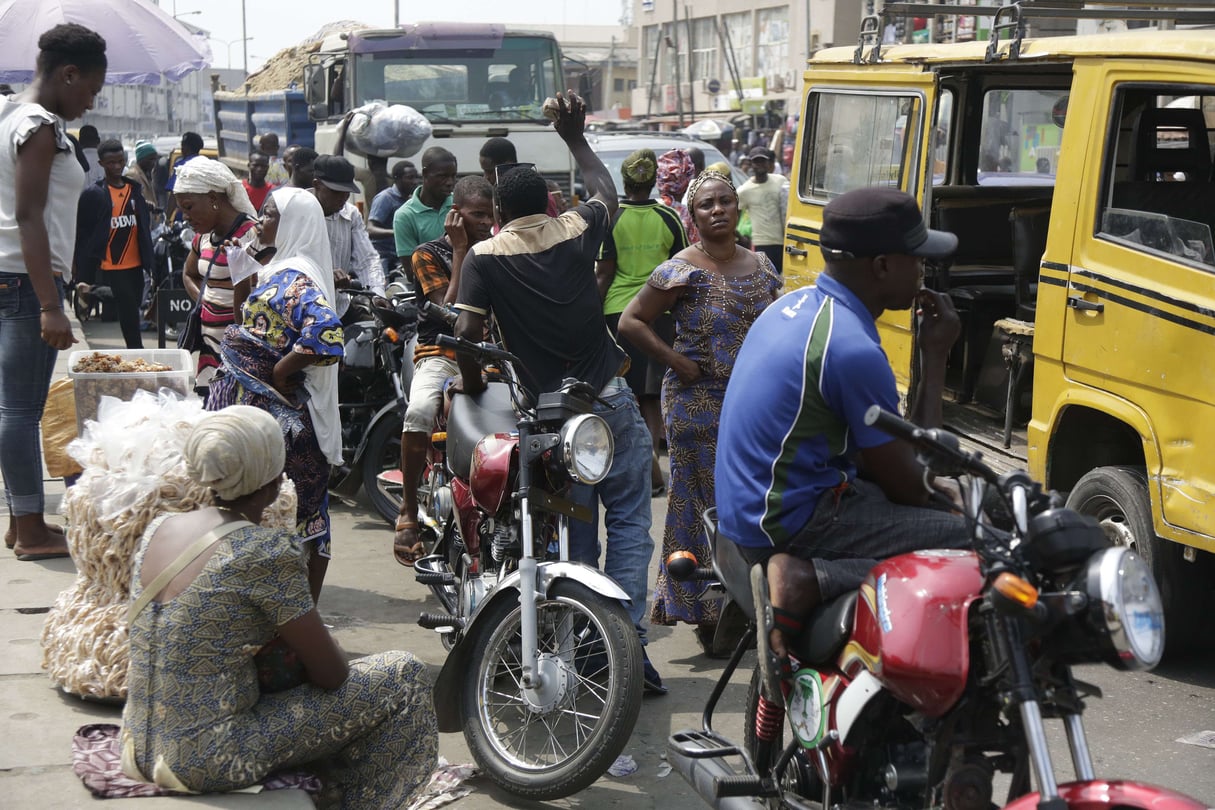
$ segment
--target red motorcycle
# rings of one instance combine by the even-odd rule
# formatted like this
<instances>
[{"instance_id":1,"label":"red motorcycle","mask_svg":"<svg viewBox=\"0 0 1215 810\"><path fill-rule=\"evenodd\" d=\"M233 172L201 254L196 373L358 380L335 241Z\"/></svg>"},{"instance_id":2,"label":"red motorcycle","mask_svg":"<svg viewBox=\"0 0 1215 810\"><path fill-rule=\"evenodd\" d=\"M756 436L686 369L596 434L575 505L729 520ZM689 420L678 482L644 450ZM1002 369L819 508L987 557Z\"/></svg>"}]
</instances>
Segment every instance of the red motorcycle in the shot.
<instances>
[{"instance_id":1,"label":"red motorcycle","mask_svg":"<svg viewBox=\"0 0 1215 810\"><path fill-rule=\"evenodd\" d=\"M889 559L876 565L858 591L824 603L810 616L792 649L793 676L783 695L765 696L757 666L748 696L743 745L736 745L712 728L712 714L742 657L755 643L756 621L752 589L762 584L763 568L749 569L732 541L716 539L714 515L705 514L714 552L713 569L696 569L694 562L669 574L711 580L748 614L752 629L739 644L705 706L702 728L675 733L668 741L668 760L713 808L942 808L949 810L990 810L995 772L1009 774L1007 808L1057 810L1119 807L1199 810L1206 805L1167 789L1135 782L1097 780L1081 719L1085 697L1099 696L1099 690L1072 677L1072 665L1102 661L1120 669L1149 669L1158 662L1165 646L1161 600L1148 565L1127 547L1112 546L1096 522L1064 507L1058 494L1044 491L1022 471L999 476L976 455L960 451L957 438L944 430L923 430L874 406L865 421L915 445L934 474L961 478L965 514L972 528L973 551L922 551ZM1063 721L1077 781L1058 784L1043 727L1049 717ZM1011 516L1007 530L990 525L983 505Z\"/></svg>"},{"instance_id":2,"label":"red motorcycle","mask_svg":"<svg viewBox=\"0 0 1215 810\"><path fill-rule=\"evenodd\" d=\"M419 515L436 537L430 553L415 562L415 580L430 587L440 606L439 612L421 614L419 625L438 631L450 651L435 686L435 706L440 732L463 731L470 750L483 772L502 789L526 799L547 800L574 794L600 777L618 756L631 735L641 705L643 649L625 607L629 596L604 572L569 558L569 521L591 519L591 509L568 499L573 484L595 484L608 474L613 459L613 436L605 419L591 412L598 392L586 383L567 378L558 391L529 395L515 372L526 373L516 357L496 346L440 335L437 343L490 367L488 389L477 395L456 394L452 401L442 442L427 471Z\"/></svg>"}]
</instances>

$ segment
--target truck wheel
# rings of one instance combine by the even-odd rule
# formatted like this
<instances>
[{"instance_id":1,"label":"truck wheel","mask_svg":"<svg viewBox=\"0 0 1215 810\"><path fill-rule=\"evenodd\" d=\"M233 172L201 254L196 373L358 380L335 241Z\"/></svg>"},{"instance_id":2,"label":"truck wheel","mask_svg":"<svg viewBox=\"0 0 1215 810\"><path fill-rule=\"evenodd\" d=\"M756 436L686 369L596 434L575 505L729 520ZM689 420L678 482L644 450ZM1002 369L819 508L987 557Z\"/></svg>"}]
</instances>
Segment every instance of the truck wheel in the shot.
<instances>
[{"instance_id":1,"label":"truck wheel","mask_svg":"<svg viewBox=\"0 0 1215 810\"><path fill-rule=\"evenodd\" d=\"M1167 653L1174 654L1194 647L1202 637L1200 622L1212 608L1212 585L1209 577L1203 576L1204 565L1188 563L1183 559L1183 545L1158 537L1154 531L1150 498L1145 471L1141 468L1110 466L1092 470L1080 479L1069 495L1067 506L1096 519L1112 542L1131 548L1150 566L1160 589L1165 615Z\"/></svg>"}]
</instances>

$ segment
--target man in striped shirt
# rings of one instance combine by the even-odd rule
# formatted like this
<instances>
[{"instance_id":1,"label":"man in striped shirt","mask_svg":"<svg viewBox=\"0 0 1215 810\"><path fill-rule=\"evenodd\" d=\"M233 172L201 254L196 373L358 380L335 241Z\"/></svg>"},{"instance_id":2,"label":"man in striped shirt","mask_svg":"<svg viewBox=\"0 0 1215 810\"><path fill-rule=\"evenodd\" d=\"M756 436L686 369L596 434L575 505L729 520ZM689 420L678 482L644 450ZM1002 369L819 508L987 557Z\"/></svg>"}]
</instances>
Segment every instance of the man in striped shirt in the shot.
<instances>
[{"instance_id":1,"label":"man in striped shirt","mask_svg":"<svg viewBox=\"0 0 1215 810\"><path fill-rule=\"evenodd\" d=\"M716 468L716 494L721 534L737 544L750 564L765 563L775 624L760 651L767 696L780 700L779 675L787 665L787 640L797 637L803 619L815 605L858 587L876 560L917 549L966 546L968 537L962 516L930 507L931 478L908 444L864 423L864 414L874 404L898 413L899 397L893 373L879 340L875 321L884 311L917 308L922 372L908 419L923 426L939 426L947 356L961 328L949 297L922 288L924 258L945 258L958 244L954 235L927 229L914 198L890 187L848 191L825 206L820 244L827 266L815 285L788 293L765 310L747 335L726 392L720 424Z\"/></svg>"}]
</instances>

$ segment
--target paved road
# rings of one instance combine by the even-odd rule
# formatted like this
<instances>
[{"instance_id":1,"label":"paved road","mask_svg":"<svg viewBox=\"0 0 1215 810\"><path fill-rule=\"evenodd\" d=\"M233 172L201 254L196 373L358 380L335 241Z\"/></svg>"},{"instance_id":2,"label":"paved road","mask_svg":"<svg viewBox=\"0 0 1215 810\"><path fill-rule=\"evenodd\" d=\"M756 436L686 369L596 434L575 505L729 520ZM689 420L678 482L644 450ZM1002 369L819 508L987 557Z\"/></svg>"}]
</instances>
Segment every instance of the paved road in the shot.
<instances>
[{"instance_id":1,"label":"paved road","mask_svg":"<svg viewBox=\"0 0 1215 810\"><path fill-rule=\"evenodd\" d=\"M0 714L6 732L0 742L0 807L81 808L96 806L70 772L68 747L71 730L85 722L117 722L117 710L62 697L52 691L39 669L40 656L36 641L43 617L28 610L47 607L75 576L67 560L41 564L18 563L9 555L0 555L0 685ZM1175 742L1177 738L1203 731L1215 732L1215 655L1165 666L1153 673L1123 674L1102 666L1084 667L1079 676L1104 688L1107 698L1093 703L1087 719L1098 775L1140 779L1168 785L1215 805L1215 750ZM344 648L353 655L404 647L437 667L446 655L437 635L416 626L418 613L433 609L427 589L413 582L410 572L391 561L389 528L363 508L338 505L334 507L335 552L320 606ZM651 629L650 655L671 690L668 696L647 698L640 720L625 751L638 762L638 773L622 778L605 777L579 795L551 804L555 807L687 810L704 807L676 773L661 777L665 740L672 731L698 724L702 702L721 671L720 663L702 657L688 627ZM740 735L748 671L736 675L725 695L717 728ZM474 780L477 792L453 806L464 810L527 805L499 792L483 780ZM212 806L309 806L282 798L211 797L189 801ZM116 324L89 324L86 333L94 347L118 347ZM443 735L439 752L453 762L471 761L461 736ZM1070 778L1070 764L1058 733L1054 747L1061 781ZM134 810L179 806L183 803L141 799L132 804ZM654 525L660 528L665 517L665 500L654 500Z\"/></svg>"}]
</instances>

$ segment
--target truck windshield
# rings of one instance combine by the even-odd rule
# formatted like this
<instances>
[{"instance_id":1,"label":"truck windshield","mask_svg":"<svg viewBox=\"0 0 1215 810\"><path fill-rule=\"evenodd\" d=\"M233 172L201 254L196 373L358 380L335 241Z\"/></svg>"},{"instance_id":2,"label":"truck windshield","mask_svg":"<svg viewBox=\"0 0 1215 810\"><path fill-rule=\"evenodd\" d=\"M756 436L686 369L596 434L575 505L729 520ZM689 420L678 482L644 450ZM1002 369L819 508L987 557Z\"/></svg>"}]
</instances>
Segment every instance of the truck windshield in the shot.
<instances>
[{"instance_id":1,"label":"truck windshield","mask_svg":"<svg viewBox=\"0 0 1215 810\"><path fill-rule=\"evenodd\" d=\"M359 97L366 99L382 99L391 104L403 104L415 108L436 123L503 121L533 121L547 123L542 114L543 101L560 89L560 54L555 40L547 37L506 35L498 49L423 50L362 54L356 57L356 78Z\"/></svg>"}]
</instances>

